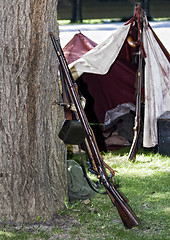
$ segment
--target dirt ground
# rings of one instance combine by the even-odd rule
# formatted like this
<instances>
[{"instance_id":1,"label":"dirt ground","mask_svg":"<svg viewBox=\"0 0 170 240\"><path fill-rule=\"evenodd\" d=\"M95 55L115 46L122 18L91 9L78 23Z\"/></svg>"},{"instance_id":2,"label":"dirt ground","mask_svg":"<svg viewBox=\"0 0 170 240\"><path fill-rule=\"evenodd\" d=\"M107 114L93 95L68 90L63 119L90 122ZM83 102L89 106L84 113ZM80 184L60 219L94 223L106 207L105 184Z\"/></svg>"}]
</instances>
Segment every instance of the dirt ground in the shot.
<instances>
[{"instance_id":1,"label":"dirt ground","mask_svg":"<svg viewBox=\"0 0 170 240\"><path fill-rule=\"evenodd\" d=\"M5 223L1 220L0 224L0 228L5 230L7 232L13 232L14 230L17 232L24 232L25 234L30 233L37 235L36 234L41 231L49 234L50 236L49 240L64 239L72 239L73 236L72 235L70 232L73 227L75 227L79 228L81 225L79 221L69 216L64 216L60 215L55 217L49 221L44 222L46 223L25 224ZM73 238L76 240L81 240L81 238ZM40 239L39 237L37 238L33 238L34 240L36 239ZM32 238L28 239L31 240L32 240Z\"/></svg>"}]
</instances>

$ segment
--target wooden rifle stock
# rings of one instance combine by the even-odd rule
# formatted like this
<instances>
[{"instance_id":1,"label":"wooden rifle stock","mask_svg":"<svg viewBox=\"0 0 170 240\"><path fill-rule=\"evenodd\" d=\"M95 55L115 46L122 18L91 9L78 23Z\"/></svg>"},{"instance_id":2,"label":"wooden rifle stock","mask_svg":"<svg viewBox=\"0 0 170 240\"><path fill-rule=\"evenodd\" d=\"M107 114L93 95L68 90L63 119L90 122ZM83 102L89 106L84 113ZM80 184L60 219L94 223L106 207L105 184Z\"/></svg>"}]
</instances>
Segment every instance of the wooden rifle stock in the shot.
<instances>
[{"instance_id":1,"label":"wooden rifle stock","mask_svg":"<svg viewBox=\"0 0 170 240\"><path fill-rule=\"evenodd\" d=\"M81 122L85 132L86 136L86 140L89 146L91 154L92 154L94 161L93 165L94 164L95 164L94 169L96 169L99 178L101 182L104 186L111 200L116 207L120 216L125 227L129 229L138 225L139 225L139 221L127 204L126 202L121 196L117 190L111 183L109 180L105 167L104 168L102 157L99 151L95 138L94 134L90 126L80 101L80 98L76 89L76 84L73 78L69 69L62 50L60 45L59 40L55 39L54 35L50 31L50 36L55 50L60 64L63 72L65 76L65 80L68 88L69 93L75 105L77 112L79 118Z\"/></svg>"}]
</instances>

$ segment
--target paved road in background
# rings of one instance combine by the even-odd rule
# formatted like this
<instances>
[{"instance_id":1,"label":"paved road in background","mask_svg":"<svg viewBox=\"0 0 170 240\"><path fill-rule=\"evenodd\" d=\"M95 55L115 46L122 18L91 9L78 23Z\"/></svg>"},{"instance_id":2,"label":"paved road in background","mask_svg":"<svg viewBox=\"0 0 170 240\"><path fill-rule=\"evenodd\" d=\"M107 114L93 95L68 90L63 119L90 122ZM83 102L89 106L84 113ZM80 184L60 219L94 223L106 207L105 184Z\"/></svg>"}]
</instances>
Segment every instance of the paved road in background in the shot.
<instances>
[{"instance_id":1,"label":"paved road in background","mask_svg":"<svg viewBox=\"0 0 170 240\"><path fill-rule=\"evenodd\" d=\"M93 24L73 24L59 26L60 32L60 36L61 46L64 47L79 30L85 35L92 40L98 44L110 36L112 33L114 31L125 23L121 22L116 22L118 23L113 23ZM154 22L150 22L150 24L168 51L170 52L170 21L163 21L159 22L153 21Z\"/></svg>"}]
</instances>

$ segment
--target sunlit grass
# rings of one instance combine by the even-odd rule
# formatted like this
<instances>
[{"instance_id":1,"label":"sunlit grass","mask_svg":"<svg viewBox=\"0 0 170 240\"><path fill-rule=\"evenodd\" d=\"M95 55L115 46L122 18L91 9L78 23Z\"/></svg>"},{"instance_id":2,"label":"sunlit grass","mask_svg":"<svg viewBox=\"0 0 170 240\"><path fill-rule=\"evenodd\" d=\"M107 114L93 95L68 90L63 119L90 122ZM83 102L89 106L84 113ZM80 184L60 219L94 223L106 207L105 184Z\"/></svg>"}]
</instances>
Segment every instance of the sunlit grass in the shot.
<instances>
[{"instance_id":1,"label":"sunlit grass","mask_svg":"<svg viewBox=\"0 0 170 240\"><path fill-rule=\"evenodd\" d=\"M11 232L10 232L0 231L0 239L2 239L2 237L10 239L8 238L11 238L15 236L15 234Z\"/></svg>"},{"instance_id":2,"label":"sunlit grass","mask_svg":"<svg viewBox=\"0 0 170 240\"><path fill-rule=\"evenodd\" d=\"M169 230L169 213L170 191L169 187L170 177L170 157L162 156L158 153L156 154L152 152L142 151L137 154L135 163L128 160L128 149L120 151L114 152L103 153L104 159L112 168L118 171L115 175L115 182L119 184L120 190L129 200L129 204L137 215L141 222L140 226L131 230L125 229L120 219L116 209L112 204L110 200L107 196L96 195L91 204L99 214L84 214L81 218L81 210L78 216L84 225L87 221L90 226L90 231L95 236L89 239L107 239L146 240L146 239L153 240L157 240L168 239L170 233ZM88 240L88 236L87 231L83 228L80 233L84 231ZM83 208L85 212L86 207L79 206L80 209ZM100 235L99 229L98 225L102 230ZM110 237L114 235L114 238Z\"/></svg>"}]
</instances>

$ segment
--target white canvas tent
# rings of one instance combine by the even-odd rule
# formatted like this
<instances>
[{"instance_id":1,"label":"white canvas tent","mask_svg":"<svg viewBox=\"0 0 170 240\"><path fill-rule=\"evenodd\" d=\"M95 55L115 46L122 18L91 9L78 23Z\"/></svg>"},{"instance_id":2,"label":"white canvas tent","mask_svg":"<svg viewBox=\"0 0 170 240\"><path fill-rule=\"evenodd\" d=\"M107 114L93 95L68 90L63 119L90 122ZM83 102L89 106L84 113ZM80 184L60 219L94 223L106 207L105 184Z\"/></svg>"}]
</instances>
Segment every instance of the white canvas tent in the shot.
<instances>
[{"instance_id":1,"label":"white canvas tent","mask_svg":"<svg viewBox=\"0 0 170 240\"><path fill-rule=\"evenodd\" d=\"M148 148L153 147L158 144L157 122L157 118L165 112L170 110L170 59L169 54L163 46L152 29L145 16L143 20L143 47L146 54L145 60L144 85L144 97L145 101L144 116L143 145L143 146ZM134 17L129 22L122 26L107 39L106 40L89 51L76 61L72 62L69 66L73 75L76 80L85 73L95 75L105 75L109 72L111 68L115 63L126 42L127 38L132 30L134 23ZM113 95L114 93L114 87L113 89Z\"/></svg>"}]
</instances>

